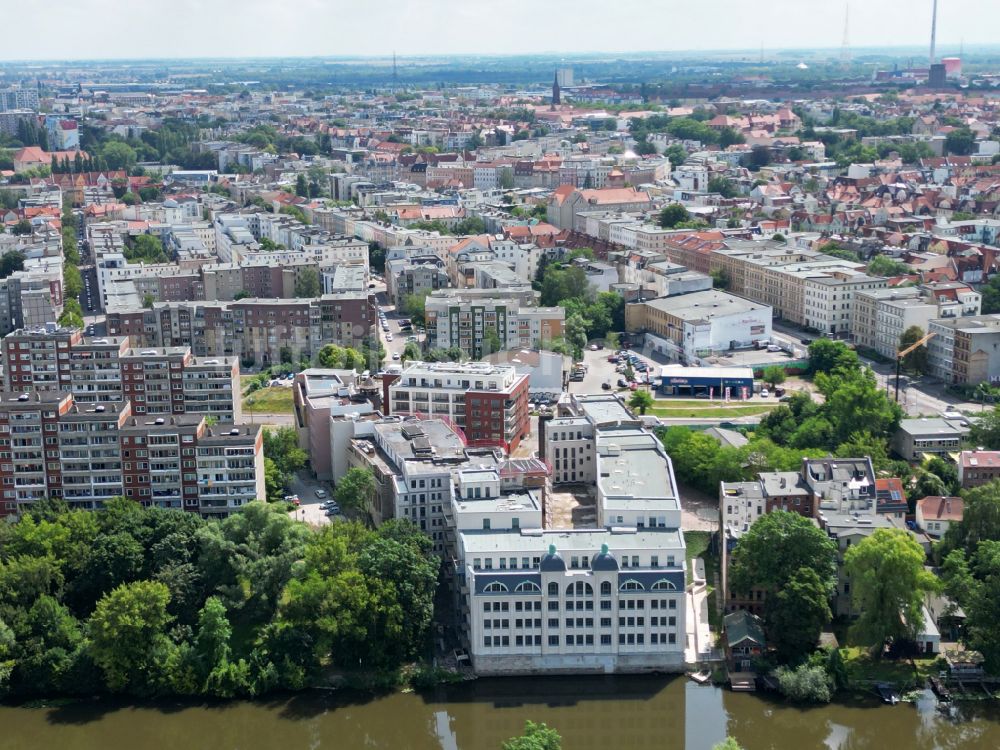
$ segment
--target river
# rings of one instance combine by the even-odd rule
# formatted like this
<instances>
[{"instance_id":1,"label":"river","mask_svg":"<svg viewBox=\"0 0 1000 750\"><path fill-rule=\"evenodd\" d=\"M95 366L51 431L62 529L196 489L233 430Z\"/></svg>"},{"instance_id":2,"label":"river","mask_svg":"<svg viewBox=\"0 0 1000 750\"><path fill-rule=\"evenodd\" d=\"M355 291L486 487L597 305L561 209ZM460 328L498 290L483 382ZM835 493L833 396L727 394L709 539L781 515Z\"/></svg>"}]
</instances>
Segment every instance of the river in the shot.
<instances>
[{"instance_id":1,"label":"river","mask_svg":"<svg viewBox=\"0 0 1000 750\"><path fill-rule=\"evenodd\" d=\"M143 705L98 701L53 708L0 707L0 750L146 750L165 748L183 750L304 750L371 748L430 750L499 750L503 740L519 733L526 719L545 722L559 730L566 750L707 750L730 733L748 750L995 750L1000 747L1000 711L994 703L965 703L954 722L935 710L932 696L914 705L889 706L860 700L807 709L793 708L758 695L736 694L709 686L699 686L682 678L590 677L525 680L482 680L425 694L394 694L379 698L316 692L258 702L239 701L216 704L171 704Z\"/></svg>"}]
</instances>

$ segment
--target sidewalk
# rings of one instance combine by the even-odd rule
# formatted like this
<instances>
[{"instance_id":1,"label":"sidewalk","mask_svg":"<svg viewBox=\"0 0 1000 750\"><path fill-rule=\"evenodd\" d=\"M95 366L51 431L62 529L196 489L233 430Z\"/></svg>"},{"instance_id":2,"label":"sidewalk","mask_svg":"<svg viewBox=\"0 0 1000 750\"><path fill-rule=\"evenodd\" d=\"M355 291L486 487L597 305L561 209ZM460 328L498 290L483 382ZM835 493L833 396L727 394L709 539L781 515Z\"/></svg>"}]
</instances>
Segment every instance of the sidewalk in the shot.
<instances>
[{"instance_id":1,"label":"sidewalk","mask_svg":"<svg viewBox=\"0 0 1000 750\"><path fill-rule=\"evenodd\" d=\"M714 644L708 620L708 592L705 577L704 561L700 558L694 559L694 581L686 591L687 603L685 661L687 665L693 666L713 658Z\"/></svg>"}]
</instances>

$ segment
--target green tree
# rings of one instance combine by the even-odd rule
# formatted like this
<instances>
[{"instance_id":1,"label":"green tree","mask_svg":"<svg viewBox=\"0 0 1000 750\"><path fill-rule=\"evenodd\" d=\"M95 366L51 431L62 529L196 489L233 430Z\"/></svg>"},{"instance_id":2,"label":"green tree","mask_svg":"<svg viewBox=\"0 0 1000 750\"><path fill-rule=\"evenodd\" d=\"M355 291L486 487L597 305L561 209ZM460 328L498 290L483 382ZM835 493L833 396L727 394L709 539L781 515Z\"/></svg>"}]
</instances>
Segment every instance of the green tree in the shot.
<instances>
[{"instance_id":1,"label":"green tree","mask_svg":"<svg viewBox=\"0 0 1000 750\"><path fill-rule=\"evenodd\" d=\"M374 498L376 487L374 476L370 470L358 467L352 467L337 481L334 496L341 508L366 512Z\"/></svg>"},{"instance_id":2,"label":"green tree","mask_svg":"<svg viewBox=\"0 0 1000 750\"><path fill-rule=\"evenodd\" d=\"M924 568L925 556L923 550L907 531L900 529L877 529L869 536L847 550L844 559L845 569L852 583L851 595L853 604L861 613L852 630L852 635L861 643L870 647L876 655L881 655L883 647L887 642L913 639L923 626L923 603L925 594L937 588L936 578Z\"/></svg>"},{"instance_id":3,"label":"green tree","mask_svg":"<svg viewBox=\"0 0 1000 750\"><path fill-rule=\"evenodd\" d=\"M971 423L969 439L974 445L983 447L989 450L1000 450L1000 405L996 405L992 410L982 413L977 420Z\"/></svg>"},{"instance_id":4,"label":"green tree","mask_svg":"<svg viewBox=\"0 0 1000 750\"><path fill-rule=\"evenodd\" d=\"M779 365L774 365L764 368L762 375L762 380L770 385L772 388L785 382L786 378L786 373L784 368Z\"/></svg>"},{"instance_id":5,"label":"green tree","mask_svg":"<svg viewBox=\"0 0 1000 750\"><path fill-rule=\"evenodd\" d=\"M279 469L284 472L293 473L300 471L305 465L309 455L298 446L298 437L294 428L290 427L283 427L276 430L265 431L263 449L264 455L274 460Z\"/></svg>"},{"instance_id":6,"label":"green tree","mask_svg":"<svg viewBox=\"0 0 1000 750\"><path fill-rule=\"evenodd\" d=\"M945 142L945 146L949 154L958 155L967 155L971 154L975 147L975 136L968 127L962 126L951 131L946 135Z\"/></svg>"},{"instance_id":7,"label":"green tree","mask_svg":"<svg viewBox=\"0 0 1000 750\"><path fill-rule=\"evenodd\" d=\"M322 292L318 271L314 268L308 267L300 270L296 277L294 290L297 298L315 298L320 296Z\"/></svg>"},{"instance_id":8,"label":"green tree","mask_svg":"<svg viewBox=\"0 0 1000 750\"><path fill-rule=\"evenodd\" d=\"M955 549L963 550L968 554L972 555L982 541L1000 541L1000 480L994 480L981 486L966 490L963 494L964 504L962 520L950 525L942 541L940 551L942 556Z\"/></svg>"},{"instance_id":9,"label":"green tree","mask_svg":"<svg viewBox=\"0 0 1000 750\"><path fill-rule=\"evenodd\" d=\"M690 219L690 214L684 206L678 203L672 203L665 206L661 211L659 217L659 225L664 228L671 229L676 227L677 225Z\"/></svg>"},{"instance_id":10,"label":"green tree","mask_svg":"<svg viewBox=\"0 0 1000 750\"><path fill-rule=\"evenodd\" d=\"M775 601L768 607L767 628L768 645L774 648L780 658L789 663L796 663L815 649L821 630L833 619L828 602L830 592L829 581L822 581L815 571L800 567L774 596Z\"/></svg>"},{"instance_id":11,"label":"green tree","mask_svg":"<svg viewBox=\"0 0 1000 750\"><path fill-rule=\"evenodd\" d=\"M561 750L562 744L562 738L555 729L549 727L544 723L535 723L529 720L525 724L525 729L523 734L505 741L502 746L502 750Z\"/></svg>"},{"instance_id":12,"label":"green tree","mask_svg":"<svg viewBox=\"0 0 1000 750\"><path fill-rule=\"evenodd\" d=\"M733 737L729 736L723 741L714 745L712 750L744 750Z\"/></svg>"},{"instance_id":13,"label":"green tree","mask_svg":"<svg viewBox=\"0 0 1000 750\"><path fill-rule=\"evenodd\" d=\"M836 561L836 546L828 536L807 519L796 513L773 511L756 520L741 538L733 551L730 566L730 586L734 591L747 593L756 588L771 592L777 592L785 588L800 568L814 571L826 592L831 593L835 581ZM769 595L765 604L765 620L776 598Z\"/></svg>"},{"instance_id":14,"label":"green tree","mask_svg":"<svg viewBox=\"0 0 1000 750\"><path fill-rule=\"evenodd\" d=\"M982 296L981 310L983 314L994 314L1000 312L1000 274L992 274L987 283L980 288Z\"/></svg>"},{"instance_id":15,"label":"green tree","mask_svg":"<svg viewBox=\"0 0 1000 750\"><path fill-rule=\"evenodd\" d=\"M911 273L912 269L905 263L890 258L884 255L877 255L869 263L867 269L868 273L874 276L881 276L890 277L904 275Z\"/></svg>"},{"instance_id":16,"label":"green tree","mask_svg":"<svg viewBox=\"0 0 1000 750\"><path fill-rule=\"evenodd\" d=\"M824 667L807 664L803 664L795 668L781 667L774 671L781 693L793 701L803 703L829 703L832 698L832 690L831 679Z\"/></svg>"},{"instance_id":17,"label":"green tree","mask_svg":"<svg viewBox=\"0 0 1000 750\"><path fill-rule=\"evenodd\" d=\"M308 199L310 195L309 187L307 179L304 174L299 174L296 179L295 191L296 195Z\"/></svg>"},{"instance_id":18,"label":"green tree","mask_svg":"<svg viewBox=\"0 0 1000 750\"><path fill-rule=\"evenodd\" d=\"M421 358L420 346L414 342L407 342L402 353L401 359L404 361L415 361Z\"/></svg>"},{"instance_id":19,"label":"green tree","mask_svg":"<svg viewBox=\"0 0 1000 750\"><path fill-rule=\"evenodd\" d=\"M630 408L638 411L641 415L645 415L647 409L653 406L654 400L648 391L644 389L638 389L632 393L628 403Z\"/></svg>"},{"instance_id":20,"label":"green tree","mask_svg":"<svg viewBox=\"0 0 1000 750\"><path fill-rule=\"evenodd\" d=\"M137 159L137 153L133 148L123 141L108 141L101 149L101 154L109 169L115 170L128 169L134 165Z\"/></svg>"},{"instance_id":21,"label":"green tree","mask_svg":"<svg viewBox=\"0 0 1000 750\"><path fill-rule=\"evenodd\" d=\"M928 369L928 351L926 345L921 345L903 357L902 366L907 372L918 375L925 374ZM906 329L900 338L899 349L901 351L915 344L925 336L924 330L919 326L914 325Z\"/></svg>"},{"instance_id":22,"label":"green tree","mask_svg":"<svg viewBox=\"0 0 1000 750\"><path fill-rule=\"evenodd\" d=\"M0 256L0 278L6 278L16 271L20 271L24 269L25 256L22 252L15 250L11 250Z\"/></svg>"},{"instance_id":23,"label":"green tree","mask_svg":"<svg viewBox=\"0 0 1000 750\"><path fill-rule=\"evenodd\" d=\"M401 310L411 321L415 325L425 325L425 309L427 293L405 295L402 301Z\"/></svg>"},{"instance_id":24,"label":"green tree","mask_svg":"<svg viewBox=\"0 0 1000 750\"><path fill-rule=\"evenodd\" d=\"M32 225L27 219L20 219L11 230L11 233L16 236L30 235L33 231Z\"/></svg>"},{"instance_id":25,"label":"green tree","mask_svg":"<svg viewBox=\"0 0 1000 750\"><path fill-rule=\"evenodd\" d=\"M718 193L724 198L734 198L738 193L736 187L732 181L724 177L715 176L709 179L708 188L708 192Z\"/></svg>"},{"instance_id":26,"label":"green tree","mask_svg":"<svg viewBox=\"0 0 1000 750\"><path fill-rule=\"evenodd\" d=\"M152 235L143 234L135 238L130 246L126 246L123 253L130 262L155 263L168 263L170 259L167 254L160 239Z\"/></svg>"},{"instance_id":27,"label":"green tree","mask_svg":"<svg viewBox=\"0 0 1000 750\"><path fill-rule=\"evenodd\" d=\"M64 303L64 308L57 321L60 326L72 328L82 328L84 324L82 308L78 300L74 298L67 298Z\"/></svg>"},{"instance_id":28,"label":"green tree","mask_svg":"<svg viewBox=\"0 0 1000 750\"><path fill-rule=\"evenodd\" d=\"M160 691L164 658L169 652L172 645L165 631L173 618L168 614L169 592L165 584L149 581L138 581L117 587L101 599L89 620L90 651L95 663L103 672L108 685L113 691L129 690L141 694L152 694Z\"/></svg>"},{"instance_id":29,"label":"green tree","mask_svg":"<svg viewBox=\"0 0 1000 750\"><path fill-rule=\"evenodd\" d=\"M1000 673L1000 541L984 541L978 544L969 561L963 550L954 550L945 559L942 576L947 592L966 613L966 619L963 636L967 646L983 653L986 669L992 674Z\"/></svg>"},{"instance_id":30,"label":"green tree","mask_svg":"<svg viewBox=\"0 0 1000 750\"><path fill-rule=\"evenodd\" d=\"M67 298L78 298L83 291L83 284L82 277L77 266L67 262L64 266L64 296Z\"/></svg>"},{"instance_id":31,"label":"green tree","mask_svg":"<svg viewBox=\"0 0 1000 750\"><path fill-rule=\"evenodd\" d=\"M835 451L835 456L843 458L854 458L867 456L872 459L873 468L878 472L888 469L890 463L888 455L888 441L885 437L877 436L867 431L852 433L847 440L838 445Z\"/></svg>"},{"instance_id":32,"label":"green tree","mask_svg":"<svg viewBox=\"0 0 1000 750\"><path fill-rule=\"evenodd\" d=\"M811 373L829 373L838 370L851 370L859 367L859 361L856 353L849 348L844 342L821 338L810 344L808 348Z\"/></svg>"},{"instance_id":33,"label":"green tree","mask_svg":"<svg viewBox=\"0 0 1000 750\"><path fill-rule=\"evenodd\" d=\"M485 329L481 348L483 356L504 350L504 346L495 326L490 326Z\"/></svg>"},{"instance_id":34,"label":"green tree","mask_svg":"<svg viewBox=\"0 0 1000 750\"><path fill-rule=\"evenodd\" d=\"M770 164L772 157L771 150L767 146L761 145L757 145L752 148L750 156L750 164L751 168L757 170Z\"/></svg>"},{"instance_id":35,"label":"green tree","mask_svg":"<svg viewBox=\"0 0 1000 750\"><path fill-rule=\"evenodd\" d=\"M832 373L821 372L816 375L815 382L818 390L823 394L825 401L821 408L823 417L833 426L832 445L839 445L858 432L868 431L877 435L889 435L895 432L902 418L902 410L899 405L889 400L884 390L879 387L872 371L834 369Z\"/></svg>"},{"instance_id":36,"label":"green tree","mask_svg":"<svg viewBox=\"0 0 1000 750\"><path fill-rule=\"evenodd\" d=\"M80 624L67 607L48 594L43 594L33 601L26 613L16 619L17 634L16 663L17 667L13 680L19 693L46 696L76 693L72 680L73 670L85 641Z\"/></svg>"}]
</instances>

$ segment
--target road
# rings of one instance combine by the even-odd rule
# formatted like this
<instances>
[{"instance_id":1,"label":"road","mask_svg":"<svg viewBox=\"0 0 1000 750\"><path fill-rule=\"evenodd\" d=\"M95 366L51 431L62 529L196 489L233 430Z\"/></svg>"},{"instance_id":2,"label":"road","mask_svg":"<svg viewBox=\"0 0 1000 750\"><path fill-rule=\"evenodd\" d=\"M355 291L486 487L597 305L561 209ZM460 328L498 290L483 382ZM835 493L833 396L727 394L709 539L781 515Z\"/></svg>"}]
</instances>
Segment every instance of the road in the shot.
<instances>
[{"instance_id":1,"label":"road","mask_svg":"<svg viewBox=\"0 0 1000 750\"><path fill-rule=\"evenodd\" d=\"M937 416L948 410L977 413L982 409L980 404L963 400L949 393L945 385L929 377L911 378L905 375L900 379L899 402L908 416ZM859 355L860 362L872 370L880 387L885 390L891 398L895 398L895 365L880 363ZM802 347L801 338L816 339L816 335L810 335L785 326L772 324L772 337L780 343L788 343Z\"/></svg>"},{"instance_id":2,"label":"road","mask_svg":"<svg viewBox=\"0 0 1000 750\"><path fill-rule=\"evenodd\" d=\"M394 354L402 355L409 337L416 336L418 344L422 345L424 340L424 334L417 334L413 332L401 332L399 326L399 321L406 316L397 312L394 305L390 304L386 295L384 283L376 282L377 286L373 291L376 295L376 299L380 309L386 314L386 318L390 331L383 331L379 322L378 327L378 335L386 352L386 356L383 362L383 368L394 363L399 364L402 359L393 359ZM392 341L388 340L388 335L392 335Z\"/></svg>"}]
</instances>

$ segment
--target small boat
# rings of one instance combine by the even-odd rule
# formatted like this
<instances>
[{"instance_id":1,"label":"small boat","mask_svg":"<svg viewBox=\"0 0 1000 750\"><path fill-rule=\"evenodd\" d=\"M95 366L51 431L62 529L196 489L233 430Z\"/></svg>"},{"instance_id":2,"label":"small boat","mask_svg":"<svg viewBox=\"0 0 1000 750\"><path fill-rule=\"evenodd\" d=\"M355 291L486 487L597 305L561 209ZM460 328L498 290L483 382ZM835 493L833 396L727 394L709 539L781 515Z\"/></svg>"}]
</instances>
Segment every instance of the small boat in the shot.
<instances>
[{"instance_id":1,"label":"small boat","mask_svg":"<svg viewBox=\"0 0 1000 750\"><path fill-rule=\"evenodd\" d=\"M693 681L699 684L705 684L710 681L712 676L710 672L702 671L695 673L688 673L688 677Z\"/></svg>"},{"instance_id":2,"label":"small boat","mask_svg":"<svg viewBox=\"0 0 1000 750\"><path fill-rule=\"evenodd\" d=\"M875 688L884 702L891 705L894 705L900 702L900 694L894 690L891 685L884 683L878 683Z\"/></svg>"}]
</instances>

